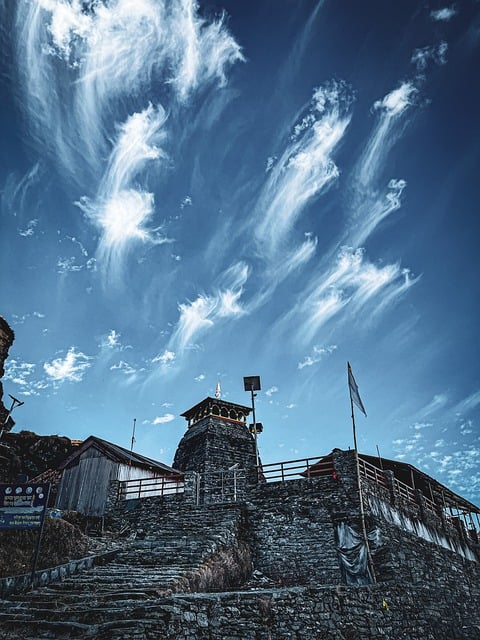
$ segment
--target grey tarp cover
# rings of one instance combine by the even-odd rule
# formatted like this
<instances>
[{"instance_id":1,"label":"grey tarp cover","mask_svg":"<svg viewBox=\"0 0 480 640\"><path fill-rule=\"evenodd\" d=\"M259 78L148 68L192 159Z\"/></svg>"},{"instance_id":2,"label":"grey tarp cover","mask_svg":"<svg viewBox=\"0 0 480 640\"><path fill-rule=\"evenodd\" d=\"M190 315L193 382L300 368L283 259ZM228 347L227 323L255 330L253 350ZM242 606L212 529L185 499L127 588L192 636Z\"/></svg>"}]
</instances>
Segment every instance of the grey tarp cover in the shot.
<instances>
[{"instance_id":1,"label":"grey tarp cover","mask_svg":"<svg viewBox=\"0 0 480 640\"><path fill-rule=\"evenodd\" d=\"M371 584L373 581L368 565L367 548L362 534L358 533L345 522L342 522L337 525L336 530L338 545L338 550L343 574L348 585L362 585ZM380 543L380 533L379 529L375 529L368 534L369 544L370 548L376 548Z\"/></svg>"}]
</instances>

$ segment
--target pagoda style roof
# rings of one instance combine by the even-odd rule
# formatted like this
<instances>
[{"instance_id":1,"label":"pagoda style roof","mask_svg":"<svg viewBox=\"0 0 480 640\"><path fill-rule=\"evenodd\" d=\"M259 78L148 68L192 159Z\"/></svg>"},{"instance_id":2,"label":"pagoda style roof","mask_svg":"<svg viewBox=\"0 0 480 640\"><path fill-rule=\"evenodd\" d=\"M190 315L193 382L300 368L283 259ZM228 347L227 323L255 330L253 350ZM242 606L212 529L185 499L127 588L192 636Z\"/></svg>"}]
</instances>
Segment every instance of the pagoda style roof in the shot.
<instances>
[{"instance_id":1,"label":"pagoda style roof","mask_svg":"<svg viewBox=\"0 0 480 640\"><path fill-rule=\"evenodd\" d=\"M181 414L188 422L189 426L192 426L207 416L212 416L229 421L244 424L248 415L249 415L253 408L242 405L226 401L222 399L218 398L207 397L190 409Z\"/></svg>"},{"instance_id":2,"label":"pagoda style roof","mask_svg":"<svg viewBox=\"0 0 480 640\"><path fill-rule=\"evenodd\" d=\"M75 452L63 461L58 467L60 471L74 465L79 457L88 449L93 447L100 451L105 457L115 462L121 463L125 463L162 474L173 475L178 475L181 473L165 464L128 450L120 446L101 439L94 436L89 436L75 451Z\"/></svg>"}]
</instances>

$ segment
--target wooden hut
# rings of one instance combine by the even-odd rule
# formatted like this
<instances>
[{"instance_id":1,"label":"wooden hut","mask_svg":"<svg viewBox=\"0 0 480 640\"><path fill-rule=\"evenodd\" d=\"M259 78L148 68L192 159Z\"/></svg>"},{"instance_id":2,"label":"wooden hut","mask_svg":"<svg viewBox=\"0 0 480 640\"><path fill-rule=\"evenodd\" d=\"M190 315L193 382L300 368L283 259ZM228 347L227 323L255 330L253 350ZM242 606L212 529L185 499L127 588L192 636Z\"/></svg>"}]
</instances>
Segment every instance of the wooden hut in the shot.
<instances>
[{"instance_id":1,"label":"wooden hut","mask_svg":"<svg viewBox=\"0 0 480 640\"><path fill-rule=\"evenodd\" d=\"M74 510L86 515L99 516L104 515L112 482L118 481L120 487L132 483L140 485L156 484L154 479L164 480L168 478L168 490L164 489L165 482L159 482L162 493L174 493L183 487L183 474L162 463L133 452L91 435L81 444L77 450L59 465L58 469L62 474L56 500L56 507L63 510ZM149 489L147 495L159 494L153 490ZM144 497L142 494L135 497Z\"/></svg>"}]
</instances>

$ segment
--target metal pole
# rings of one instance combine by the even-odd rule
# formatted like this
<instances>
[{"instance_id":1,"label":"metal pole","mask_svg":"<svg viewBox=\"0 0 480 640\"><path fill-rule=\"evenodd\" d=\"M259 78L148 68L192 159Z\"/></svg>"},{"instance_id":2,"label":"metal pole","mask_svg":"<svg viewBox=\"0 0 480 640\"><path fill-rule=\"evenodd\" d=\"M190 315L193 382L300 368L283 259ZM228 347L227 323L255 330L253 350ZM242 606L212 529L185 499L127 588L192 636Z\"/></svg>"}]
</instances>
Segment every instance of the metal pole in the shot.
<instances>
[{"instance_id":1,"label":"metal pole","mask_svg":"<svg viewBox=\"0 0 480 640\"><path fill-rule=\"evenodd\" d=\"M133 423L133 429L131 443L131 451L133 451L133 449L135 441L135 432L136 422L136 418L134 418Z\"/></svg>"},{"instance_id":2,"label":"metal pole","mask_svg":"<svg viewBox=\"0 0 480 640\"><path fill-rule=\"evenodd\" d=\"M253 388L253 384L252 383L251 390L252 407L253 421L254 428L255 450L255 455L257 471L258 474L259 461L258 448L257 433L257 429L255 413L255 408L254 399L256 395Z\"/></svg>"},{"instance_id":3,"label":"metal pole","mask_svg":"<svg viewBox=\"0 0 480 640\"><path fill-rule=\"evenodd\" d=\"M383 462L381 457L379 448L377 443L376 447L377 451L377 455L378 457L381 470L383 471ZM353 412L353 408L352 406L352 410Z\"/></svg>"},{"instance_id":4,"label":"metal pole","mask_svg":"<svg viewBox=\"0 0 480 640\"><path fill-rule=\"evenodd\" d=\"M358 450L357 448L356 431L355 419L354 415L353 400L351 394L351 390L350 393L351 413L353 432L354 449L357 453Z\"/></svg>"},{"instance_id":5,"label":"metal pole","mask_svg":"<svg viewBox=\"0 0 480 640\"><path fill-rule=\"evenodd\" d=\"M33 590L36 570L40 551L40 546L44 528L45 518L46 512L48 508L48 504L51 485L49 483L46 488L46 496L45 507L43 511L42 518L35 547L34 555L32 564L31 581L31 587Z\"/></svg>"},{"instance_id":6,"label":"metal pole","mask_svg":"<svg viewBox=\"0 0 480 640\"><path fill-rule=\"evenodd\" d=\"M363 496L361 484L359 462L356 435L355 419L354 414L353 401L350 388L349 389L351 407L351 413L353 430L354 448L354 453L356 465L356 472L360 506L361 526L367 553L367 558L373 581L375 584L377 581L372 558L367 534L363 501Z\"/></svg>"},{"instance_id":7,"label":"metal pole","mask_svg":"<svg viewBox=\"0 0 480 640\"><path fill-rule=\"evenodd\" d=\"M0 439L1 439L5 430L8 420L12 413L15 408L18 407L23 406L21 405L25 404L9 394L11 399L12 399L12 403L10 409L8 410L7 415L2 425L0 432Z\"/></svg>"}]
</instances>

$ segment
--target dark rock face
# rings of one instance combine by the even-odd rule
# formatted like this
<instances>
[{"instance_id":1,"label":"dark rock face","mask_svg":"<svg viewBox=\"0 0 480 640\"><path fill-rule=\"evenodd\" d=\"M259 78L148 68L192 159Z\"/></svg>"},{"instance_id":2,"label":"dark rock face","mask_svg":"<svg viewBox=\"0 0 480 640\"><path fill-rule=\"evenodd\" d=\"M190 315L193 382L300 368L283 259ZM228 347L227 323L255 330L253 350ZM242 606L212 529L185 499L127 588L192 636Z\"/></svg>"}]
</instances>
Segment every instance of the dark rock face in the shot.
<instances>
[{"instance_id":1,"label":"dark rock face","mask_svg":"<svg viewBox=\"0 0 480 640\"><path fill-rule=\"evenodd\" d=\"M4 363L8 355L9 350L13 343L15 337L13 331L3 317L0 316L0 379L4 376ZM0 382L0 425L3 425L9 411L5 407L2 400L3 396L3 387L1 381Z\"/></svg>"},{"instance_id":2,"label":"dark rock face","mask_svg":"<svg viewBox=\"0 0 480 640\"><path fill-rule=\"evenodd\" d=\"M19 474L25 474L30 480L48 469L54 468L74 451L77 445L67 438L54 435L50 436L40 436L28 431L22 431L18 433L7 433L3 435L0 451L0 481L7 482L14 482Z\"/></svg>"}]
</instances>

